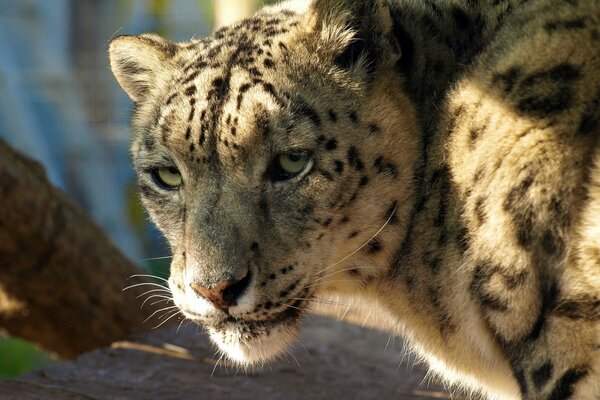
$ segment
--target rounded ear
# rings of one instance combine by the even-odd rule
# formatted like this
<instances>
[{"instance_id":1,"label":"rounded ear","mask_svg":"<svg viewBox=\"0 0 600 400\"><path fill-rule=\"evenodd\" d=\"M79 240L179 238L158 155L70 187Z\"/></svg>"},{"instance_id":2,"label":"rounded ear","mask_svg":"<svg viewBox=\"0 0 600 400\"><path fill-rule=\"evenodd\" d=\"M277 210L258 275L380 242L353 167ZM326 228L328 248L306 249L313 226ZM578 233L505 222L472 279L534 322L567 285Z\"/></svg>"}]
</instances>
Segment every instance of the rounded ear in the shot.
<instances>
[{"instance_id":1,"label":"rounded ear","mask_svg":"<svg viewBox=\"0 0 600 400\"><path fill-rule=\"evenodd\" d=\"M109 57L112 72L123 89L134 102L138 102L144 99L150 91L172 67L171 59L178 51L178 46L174 43L153 34L145 34L137 36L118 36L109 43Z\"/></svg>"},{"instance_id":2,"label":"rounded ear","mask_svg":"<svg viewBox=\"0 0 600 400\"><path fill-rule=\"evenodd\" d=\"M392 34L393 24L390 8L385 0L313 0L308 10L311 28L320 35L320 39L326 42L334 58L334 63L344 69L356 69L365 68L368 74L373 74L381 64L395 63L400 55L400 48L395 38Z\"/></svg>"}]
</instances>

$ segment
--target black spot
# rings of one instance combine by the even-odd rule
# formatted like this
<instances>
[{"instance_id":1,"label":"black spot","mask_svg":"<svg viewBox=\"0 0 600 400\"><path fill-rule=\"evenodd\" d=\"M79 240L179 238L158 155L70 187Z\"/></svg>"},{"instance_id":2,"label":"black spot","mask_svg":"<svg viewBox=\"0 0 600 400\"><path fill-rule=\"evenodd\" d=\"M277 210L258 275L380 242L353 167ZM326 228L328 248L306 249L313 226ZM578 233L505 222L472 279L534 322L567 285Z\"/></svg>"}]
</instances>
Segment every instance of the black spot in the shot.
<instances>
[{"instance_id":1,"label":"black spot","mask_svg":"<svg viewBox=\"0 0 600 400\"><path fill-rule=\"evenodd\" d=\"M550 312L554 307L556 303L558 295L558 290L556 282L551 282L548 288L544 290L542 297L542 302L540 311L538 316L531 330L527 336L526 341L532 342L538 339L543 329L547 317Z\"/></svg>"},{"instance_id":2,"label":"black spot","mask_svg":"<svg viewBox=\"0 0 600 400\"><path fill-rule=\"evenodd\" d=\"M255 253L259 251L259 244L256 242L252 242L251 247L250 245L250 250Z\"/></svg>"},{"instance_id":3,"label":"black spot","mask_svg":"<svg viewBox=\"0 0 600 400\"><path fill-rule=\"evenodd\" d=\"M194 143L190 143L189 147L189 151L192 152L194 152L195 148L195 147Z\"/></svg>"},{"instance_id":4,"label":"black spot","mask_svg":"<svg viewBox=\"0 0 600 400\"><path fill-rule=\"evenodd\" d=\"M185 89L185 93L187 96L191 96L195 94L197 90L196 86L194 85L192 85Z\"/></svg>"},{"instance_id":5,"label":"black spot","mask_svg":"<svg viewBox=\"0 0 600 400\"><path fill-rule=\"evenodd\" d=\"M366 176L362 176L359 182L359 186L364 186L368 184L369 180L370 179Z\"/></svg>"},{"instance_id":6,"label":"black spot","mask_svg":"<svg viewBox=\"0 0 600 400\"><path fill-rule=\"evenodd\" d=\"M398 177L397 176L397 170L395 166L395 165L390 162L383 160L385 159L381 156L374 161L373 165L377 172L377 173L381 174L385 174L392 178Z\"/></svg>"},{"instance_id":7,"label":"black spot","mask_svg":"<svg viewBox=\"0 0 600 400\"><path fill-rule=\"evenodd\" d=\"M464 254L465 253L469 250L469 232L468 232L466 227L463 226L458 229L456 233L456 245L457 245L460 252Z\"/></svg>"},{"instance_id":8,"label":"black spot","mask_svg":"<svg viewBox=\"0 0 600 400\"><path fill-rule=\"evenodd\" d=\"M182 83L184 85L188 84L190 82L196 78L199 75L200 71L196 70L185 79Z\"/></svg>"},{"instance_id":9,"label":"black spot","mask_svg":"<svg viewBox=\"0 0 600 400\"><path fill-rule=\"evenodd\" d=\"M575 388L576 383L583 378L588 374L588 367L578 367L567 370L556 383L551 393L548 397L547 400L562 400L567 399L571 397Z\"/></svg>"},{"instance_id":10,"label":"black spot","mask_svg":"<svg viewBox=\"0 0 600 400\"><path fill-rule=\"evenodd\" d=\"M334 160L333 170L338 173L340 174L343 173L344 168L344 164L342 161L338 160Z\"/></svg>"},{"instance_id":11,"label":"black spot","mask_svg":"<svg viewBox=\"0 0 600 400\"><path fill-rule=\"evenodd\" d=\"M600 320L600 297L595 297L591 294L586 294L573 298L561 299L555 309L553 314L574 320L582 320L595 321Z\"/></svg>"},{"instance_id":12,"label":"black spot","mask_svg":"<svg viewBox=\"0 0 600 400\"><path fill-rule=\"evenodd\" d=\"M329 140L328 140L325 146L326 150L331 151L336 149L337 147L337 140L333 138Z\"/></svg>"},{"instance_id":13,"label":"black spot","mask_svg":"<svg viewBox=\"0 0 600 400\"><path fill-rule=\"evenodd\" d=\"M273 60L266 58L268 59L265 59L263 64L264 64L265 67L271 69L275 67L275 64Z\"/></svg>"},{"instance_id":14,"label":"black spot","mask_svg":"<svg viewBox=\"0 0 600 400\"><path fill-rule=\"evenodd\" d=\"M573 96L571 90L566 89L565 90L554 93L550 96L546 97L541 97L533 96L527 97L519 101L517 107L521 112L542 118L552 114L560 113L564 111L572 104Z\"/></svg>"},{"instance_id":15,"label":"black spot","mask_svg":"<svg viewBox=\"0 0 600 400\"><path fill-rule=\"evenodd\" d=\"M478 197L476 201L475 200L474 212L477 223L480 225L484 224L486 220L485 204L486 198L482 196Z\"/></svg>"},{"instance_id":16,"label":"black spot","mask_svg":"<svg viewBox=\"0 0 600 400\"><path fill-rule=\"evenodd\" d=\"M167 105L171 104L174 99L178 96L178 93L174 93L168 97L166 101L166 103Z\"/></svg>"},{"instance_id":17,"label":"black spot","mask_svg":"<svg viewBox=\"0 0 600 400\"><path fill-rule=\"evenodd\" d=\"M357 236L359 232L355 231L354 231L350 233L348 237L349 239L350 237L350 239L355 237Z\"/></svg>"},{"instance_id":18,"label":"black spot","mask_svg":"<svg viewBox=\"0 0 600 400\"><path fill-rule=\"evenodd\" d=\"M528 388L524 371L522 369L518 368L513 371L521 392L523 398L526 398L528 393Z\"/></svg>"},{"instance_id":19,"label":"black spot","mask_svg":"<svg viewBox=\"0 0 600 400\"><path fill-rule=\"evenodd\" d=\"M153 151L155 148L155 140L152 136L148 135L145 135L144 137L144 141L143 141L145 149L149 151Z\"/></svg>"},{"instance_id":20,"label":"black spot","mask_svg":"<svg viewBox=\"0 0 600 400\"><path fill-rule=\"evenodd\" d=\"M303 99L297 98L294 101L294 105L293 110L295 114L308 118L315 126L321 126L321 119L319 115L316 110L311 107Z\"/></svg>"},{"instance_id":21,"label":"black spot","mask_svg":"<svg viewBox=\"0 0 600 400\"><path fill-rule=\"evenodd\" d=\"M332 218L327 218L322 224L322 226L327 227L331 224L332 220Z\"/></svg>"},{"instance_id":22,"label":"black spot","mask_svg":"<svg viewBox=\"0 0 600 400\"><path fill-rule=\"evenodd\" d=\"M553 369L553 365L551 361L547 361L542 365L534 370L531 374L531 378L535 386L540 389L547 383L552 374Z\"/></svg>"},{"instance_id":23,"label":"black spot","mask_svg":"<svg viewBox=\"0 0 600 400\"><path fill-rule=\"evenodd\" d=\"M348 159L349 165L358 171L364 169L364 165L359 156L358 151L355 146L351 146L348 151Z\"/></svg>"},{"instance_id":24,"label":"black spot","mask_svg":"<svg viewBox=\"0 0 600 400\"><path fill-rule=\"evenodd\" d=\"M367 253L372 254L374 254L380 251L381 251L382 247L381 243L376 239L371 239L367 244L365 248Z\"/></svg>"},{"instance_id":25,"label":"black spot","mask_svg":"<svg viewBox=\"0 0 600 400\"><path fill-rule=\"evenodd\" d=\"M313 203L307 203L300 211L302 215L307 215L311 214L314 210L315 207Z\"/></svg>"},{"instance_id":26,"label":"black spot","mask_svg":"<svg viewBox=\"0 0 600 400\"><path fill-rule=\"evenodd\" d=\"M362 275L357 267L352 267L347 269L347 273L352 276L356 277L360 277Z\"/></svg>"},{"instance_id":27,"label":"black spot","mask_svg":"<svg viewBox=\"0 0 600 400\"><path fill-rule=\"evenodd\" d=\"M351 111L348 115L349 118L354 124L358 124L359 122L359 120L356 112L355 111Z\"/></svg>"},{"instance_id":28,"label":"black spot","mask_svg":"<svg viewBox=\"0 0 600 400\"><path fill-rule=\"evenodd\" d=\"M332 175L332 174L327 171L321 170L319 170L319 173L325 178L329 181L333 181L334 179Z\"/></svg>"},{"instance_id":29,"label":"black spot","mask_svg":"<svg viewBox=\"0 0 600 400\"><path fill-rule=\"evenodd\" d=\"M350 219L349 218L348 216L343 216L341 220L340 219L339 224L344 224L348 223Z\"/></svg>"},{"instance_id":30,"label":"black spot","mask_svg":"<svg viewBox=\"0 0 600 400\"><path fill-rule=\"evenodd\" d=\"M582 115L578 130L579 135L588 135L598 130L600 118L600 90L598 90L597 94L591 102L587 104Z\"/></svg>"},{"instance_id":31,"label":"black spot","mask_svg":"<svg viewBox=\"0 0 600 400\"><path fill-rule=\"evenodd\" d=\"M517 67L512 67L505 72L496 74L492 78L492 84L496 85L501 83L504 87L503 89L505 93L510 93L514 88L518 80L521 75L521 68Z\"/></svg>"},{"instance_id":32,"label":"black spot","mask_svg":"<svg viewBox=\"0 0 600 400\"><path fill-rule=\"evenodd\" d=\"M427 265L435 275L438 272L442 262L441 258L437 255L430 252L425 252L423 255L422 259L423 263Z\"/></svg>"},{"instance_id":33,"label":"black spot","mask_svg":"<svg viewBox=\"0 0 600 400\"><path fill-rule=\"evenodd\" d=\"M328 112L328 116L330 121L334 123L337 122L337 115L331 108Z\"/></svg>"},{"instance_id":34,"label":"black spot","mask_svg":"<svg viewBox=\"0 0 600 400\"><path fill-rule=\"evenodd\" d=\"M319 145L323 143L326 139L327 138L323 135L321 135L316 138L316 143Z\"/></svg>"},{"instance_id":35,"label":"black spot","mask_svg":"<svg viewBox=\"0 0 600 400\"><path fill-rule=\"evenodd\" d=\"M530 174L518 185L512 188L508 194L503 204L503 210L512 214L513 223L517 230L517 239L520 245L524 247L531 245L533 238L533 231L534 214L525 198L530 188L534 182L534 177Z\"/></svg>"},{"instance_id":36,"label":"black spot","mask_svg":"<svg viewBox=\"0 0 600 400\"><path fill-rule=\"evenodd\" d=\"M471 283L470 288L471 292L480 303L484 307L494 311L508 311L508 305L506 301L494 296L488 292L487 287L488 283L495 274L494 268L492 268L488 263L479 263L476 267Z\"/></svg>"},{"instance_id":37,"label":"black spot","mask_svg":"<svg viewBox=\"0 0 600 400\"><path fill-rule=\"evenodd\" d=\"M578 18L574 19L561 21L551 21L547 22L544 26L545 30L549 33L553 33L558 30L569 30L580 29L585 28L586 24L584 18Z\"/></svg>"},{"instance_id":38,"label":"black spot","mask_svg":"<svg viewBox=\"0 0 600 400\"><path fill-rule=\"evenodd\" d=\"M381 133L381 129L375 124L371 124L368 126L369 134L373 135L377 135Z\"/></svg>"}]
</instances>

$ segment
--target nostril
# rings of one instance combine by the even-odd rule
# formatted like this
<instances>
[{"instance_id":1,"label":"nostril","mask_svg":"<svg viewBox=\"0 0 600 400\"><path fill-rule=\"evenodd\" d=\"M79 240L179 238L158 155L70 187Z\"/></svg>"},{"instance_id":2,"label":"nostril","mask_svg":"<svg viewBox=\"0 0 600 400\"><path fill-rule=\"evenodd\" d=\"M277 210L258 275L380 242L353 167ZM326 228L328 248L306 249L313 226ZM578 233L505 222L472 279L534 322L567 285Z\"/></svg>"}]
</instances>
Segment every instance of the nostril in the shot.
<instances>
[{"instance_id":1,"label":"nostril","mask_svg":"<svg viewBox=\"0 0 600 400\"><path fill-rule=\"evenodd\" d=\"M242 279L226 287L222 292L222 297L224 302L229 306L235 305L238 299L245 291L249 285L251 278L251 272L249 271L246 276Z\"/></svg>"},{"instance_id":2,"label":"nostril","mask_svg":"<svg viewBox=\"0 0 600 400\"><path fill-rule=\"evenodd\" d=\"M244 292L249 285L251 278L251 273L249 272L242 280L229 280L223 281L211 287L205 287L196 283L190 283L190 287L197 293L213 304L217 308L223 311L227 312L230 307L236 305L238 299Z\"/></svg>"}]
</instances>

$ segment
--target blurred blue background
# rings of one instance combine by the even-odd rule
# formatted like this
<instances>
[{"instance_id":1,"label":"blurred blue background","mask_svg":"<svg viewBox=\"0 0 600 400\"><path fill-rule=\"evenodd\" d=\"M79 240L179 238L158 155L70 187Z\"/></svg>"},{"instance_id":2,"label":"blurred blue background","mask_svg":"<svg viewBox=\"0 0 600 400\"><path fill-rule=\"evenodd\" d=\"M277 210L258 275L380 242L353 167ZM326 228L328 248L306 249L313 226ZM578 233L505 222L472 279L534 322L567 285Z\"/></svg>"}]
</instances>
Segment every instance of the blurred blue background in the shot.
<instances>
[{"instance_id":1,"label":"blurred blue background","mask_svg":"<svg viewBox=\"0 0 600 400\"><path fill-rule=\"evenodd\" d=\"M117 84L110 71L106 49L111 38L118 35L156 32L173 40L181 41L208 35L214 28L251 14L263 1L253 0L0 0L0 137L17 149L41 162L45 167L50 180L90 214L97 223L106 230L115 243L132 259L155 273L168 274L168 260L148 260L152 258L168 256L168 249L160 236L147 220L137 198L134 176L128 151L130 138L128 124L132 104ZM0 377L15 376L25 371L52 363L51 356L39 351L24 341L3 336L0 329Z\"/></svg>"}]
</instances>

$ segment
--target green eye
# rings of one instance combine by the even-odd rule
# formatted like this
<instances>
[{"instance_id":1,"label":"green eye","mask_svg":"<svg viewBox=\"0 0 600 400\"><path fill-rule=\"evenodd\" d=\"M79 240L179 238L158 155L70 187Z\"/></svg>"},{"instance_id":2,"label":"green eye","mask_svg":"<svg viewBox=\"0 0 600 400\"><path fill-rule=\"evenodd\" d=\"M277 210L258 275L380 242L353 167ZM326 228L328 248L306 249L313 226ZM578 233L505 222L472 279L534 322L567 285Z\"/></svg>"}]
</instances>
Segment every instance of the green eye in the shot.
<instances>
[{"instance_id":1,"label":"green eye","mask_svg":"<svg viewBox=\"0 0 600 400\"><path fill-rule=\"evenodd\" d=\"M310 163L311 159L311 155L308 151L300 150L294 150L287 153L282 153L275 159L271 169L271 179L274 181L288 180L298 175L304 171Z\"/></svg>"},{"instance_id":2,"label":"green eye","mask_svg":"<svg viewBox=\"0 0 600 400\"><path fill-rule=\"evenodd\" d=\"M154 179L158 185L165 189L172 190L176 189L181 186L182 182L182 178L180 173L176 167L160 167L152 170L152 175Z\"/></svg>"}]
</instances>

